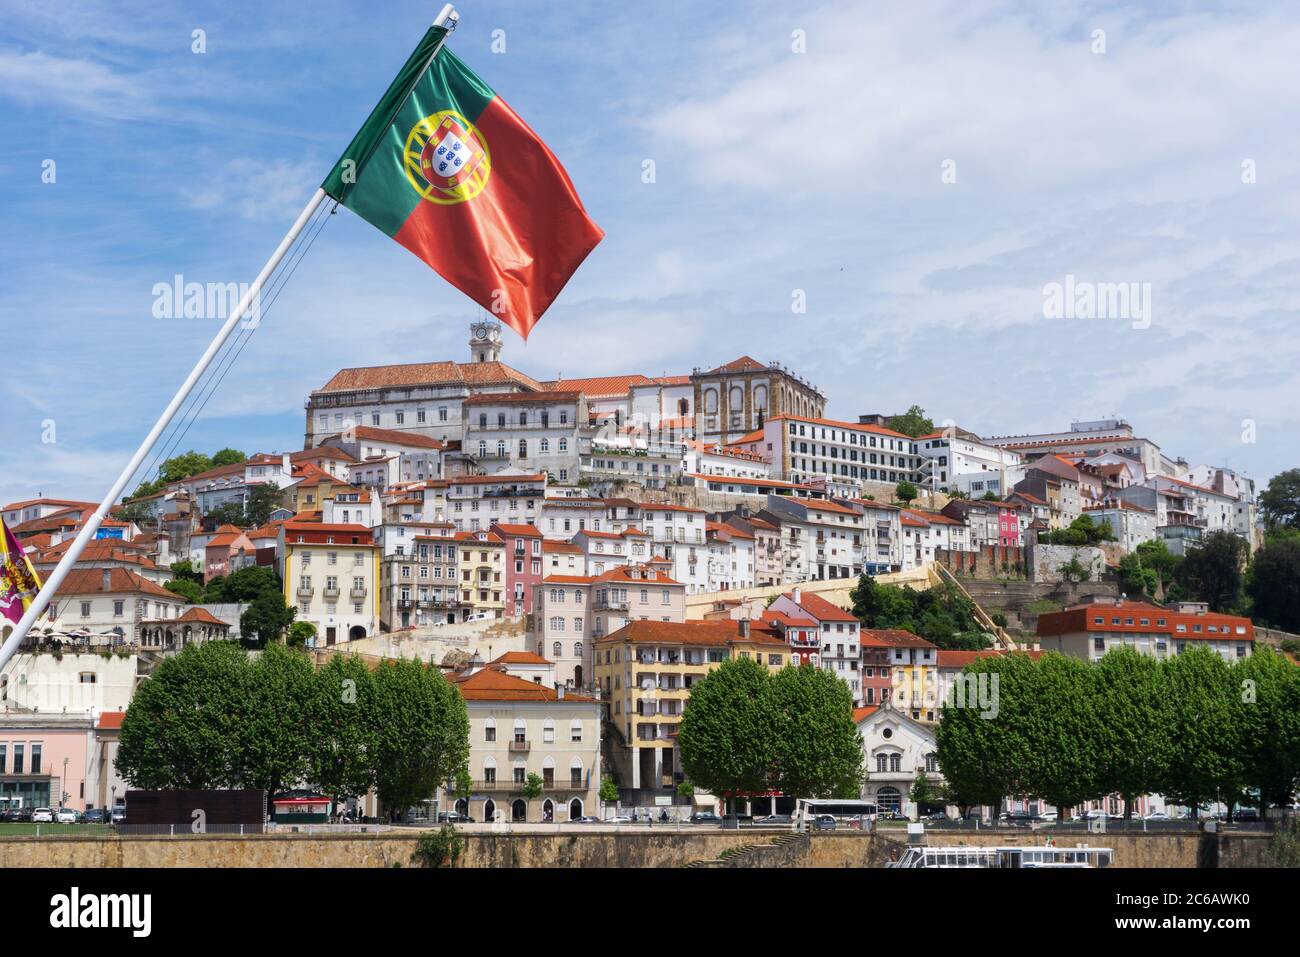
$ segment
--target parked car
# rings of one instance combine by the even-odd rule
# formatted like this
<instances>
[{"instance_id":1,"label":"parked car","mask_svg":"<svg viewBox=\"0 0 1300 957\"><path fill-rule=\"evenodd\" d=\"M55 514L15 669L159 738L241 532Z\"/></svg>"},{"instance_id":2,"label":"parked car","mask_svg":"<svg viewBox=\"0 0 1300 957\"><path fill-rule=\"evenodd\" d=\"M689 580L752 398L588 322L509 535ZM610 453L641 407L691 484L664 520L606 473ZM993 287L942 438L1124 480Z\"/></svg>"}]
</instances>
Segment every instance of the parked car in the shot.
<instances>
[{"instance_id":1,"label":"parked car","mask_svg":"<svg viewBox=\"0 0 1300 957\"><path fill-rule=\"evenodd\" d=\"M30 821L34 823L54 823L54 813L49 807L41 807L32 809Z\"/></svg>"},{"instance_id":2,"label":"parked car","mask_svg":"<svg viewBox=\"0 0 1300 957\"><path fill-rule=\"evenodd\" d=\"M1147 814L1144 819L1148 821L1167 821L1172 820L1167 812L1160 811Z\"/></svg>"},{"instance_id":3,"label":"parked car","mask_svg":"<svg viewBox=\"0 0 1300 957\"><path fill-rule=\"evenodd\" d=\"M583 816L576 818L571 818L562 823L577 824L590 824L599 823L599 818L594 816Z\"/></svg>"},{"instance_id":4,"label":"parked car","mask_svg":"<svg viewBox=\"0 0 1300 957\"><path fill-rule=\"evenodd\" d=\"M720 824L721 820L720 816L711 812L696 812L691 815L690 820L691 824Z\"/></svg>"},{"instance_id":5,"label":"parked car","mask_svg":"<svg viewBox=\"0 0 1300 957\"><path fill-rule=\"evenodd\" d=\"M29 806L24 806L26 807L19 808L14 819L15 821L22 822L32 822L33 808Z\"/></svg>"},{"instance_id":6,"label":"parked car","mask_svg":"<svg viewBox=\"0 0 1300 957\"><path fill-rule=\"evenodd\" d=\"M948 820L947 814L942 811L937 811L923 816L922 820L934 822L939 822Z\"/></svg>"},{"instance_id":7,"label":"parked car","mask_svg":"<svg viewBox=\"0 0 1300 957\"><path fill-rule=\"evenodd\" d=\"M626 814L616 814L605 819L605 823L620 824L628 824L633 823L632 818Z\"/></svg>"},{"instance_id":8,"label":"parked car","mask_svg":"<svg viewBox=\"0 0 1300 957\"><path fill-rule=\"evenodd\" d=\"M1233 815L1233 820L1237 822L1256 822L1260 819L1258 809L1252 808L1242 808L1235 811Z\"/></svg>"},{"instance_id":9,"label":"parked car","mask_svg":"<svg viewBox=\"0 0 1300 957\"><path fill-rule=\"evenodd\" d=\"M835 818L827 813L816 817L813 822L815 830L834 830L837 826L837 822Z\"/></svg>"},{"instance_id":10,"label":"parked car","mask_svg":"<svg viewBox=\"0 0 1300 957\"><path fill-rule=\"evenodd\" d=\"M77 811L71 808L60 807L55 814L55 822L63 824L73 824L78 823L79 815Z\"/></svg>"},{"instance_id":11,"label":"parked car","mask_svg":"<svg viewBox=\"0 0 1300 957\"><path fill-rule=\"evenodd\" d=\"M112 810L111 815L111 823L114 825L125 823L126 819L126 812L124 807L117 807Z\"/></svg>"},{"instance_id":12,"label":"parked car","mask_svg":"<svg viewBox=\"0 0 1300 957\"><path fill-rule=\"evenodd\" d=\"M453 811L451 812L441 812L438 816L438 822L443 823L461 824L468 823L473 823L473 817Z\"/></svg>"},{"instance_id":13,"label":"parked car","mask_svg":"<svg viewBox=\"0 0 1300 957\"><path fill-rule=\"evenodd\" d=\"M1042 823L1043 819L1039 816L1026 814L1011 814L1003 818L1000 822L1005 826L1016 828L1029 828L1038 823Z\"/></svg>"},{"instance_id":14,"label":"parked car","mask_svg":"<svg viewBox=\"0 0 1300 957\"><path fill-rule=\"evenodd\" d=\"M754 819L752 823L756 825L788 825L792 823L792 816L787 814L772 814Z\"/></svg>"},{"instance_id":15,"label":"parked car","mask_svg":"<svg viewBox=\"0 0 1300 957\"><path fill-rule=\"evenodd\" d=\"M84 823L91 824L103 824L108 822L108 813L106 809L102 808L90 808L84 813L83 818Z\"/></svg>"}]
</instances>

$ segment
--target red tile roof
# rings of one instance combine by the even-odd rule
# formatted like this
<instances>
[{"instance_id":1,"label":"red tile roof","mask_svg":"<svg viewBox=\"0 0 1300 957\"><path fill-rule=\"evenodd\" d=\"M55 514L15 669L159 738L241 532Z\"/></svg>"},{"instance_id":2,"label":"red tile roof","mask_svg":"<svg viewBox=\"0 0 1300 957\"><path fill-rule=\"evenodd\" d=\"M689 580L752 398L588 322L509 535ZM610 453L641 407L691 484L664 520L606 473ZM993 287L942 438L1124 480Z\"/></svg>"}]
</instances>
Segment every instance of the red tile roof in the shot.
<instances>
[{"instance_id":1,"label":"red tile roof","mask_svg":"<svg viewBox=\"0 0 1300 957\"><path fill-rule=\"evenodd\" d=\"M104 711L99 715L96 726L98 730L120 730L125 715L125 711Z\"/></svg>"},{"instance_id":2,"label":"red tile roof","mask_svg":"<svg viewBox=\"0 0 1300 957\"><path fill-rule=\"evenodd\" d=\"M905 630L895 629L861 629L860 636L860 645L864 646L894 648L938 648L931 642Z\"/></svg>"},{"instance_id":3,"label":"red tile roof","mask_svg":"<svg viewBox=\"0 0 1300 957\"><path fill-rule=\"evenodd\" d=\"M838 607L815 593L801 591L799 600L796 604L806 613L820 622L826 621L857 622L856 616ZM782 596L794 601L793 593L787 592Z\"/></svg>"},{"instance_id":4,"label":"red tile roof","mask_svg":"<svg viewBox=\"0 0 1300 957\"><path fill-rule=\"evenodd\" d=\"M762 622L750 622L748 638L742 637L739 632L740 622L732 620L699 620L676 623L647 620L635 620L596 642L603 643L628 640L633 643L655 643L718 646L736 643L788 646L779 630Z\"/></svg>"},{"instance_id":5,"label":"red tile roof","mask_svg":"<svg viewBox=\"0 0 1300 957\"><path fill-rule=\"evenodd\" d=\"M368 367L346 368L341 370L317 392L331 392L376 389L390 387L462 384L472 385L509 384L521 386L533 391L542 391L541 383L501 362L461 363L444 361Z\"/></svg>"},{"instance_id":6,"label":"red tile roof","mask_svg":"<svg viewBox=\"0 0 1300 957\"><path fill-rule=\"evenodd\" d=\"M531 681L509 675L495 667L488 666L468 676L451 676L450 680L466 701L533 701L556 702L561 700L557 691ZM562 700L585 703L594 702L593 698L566 692Z\"/></svg>"}]
</instances>

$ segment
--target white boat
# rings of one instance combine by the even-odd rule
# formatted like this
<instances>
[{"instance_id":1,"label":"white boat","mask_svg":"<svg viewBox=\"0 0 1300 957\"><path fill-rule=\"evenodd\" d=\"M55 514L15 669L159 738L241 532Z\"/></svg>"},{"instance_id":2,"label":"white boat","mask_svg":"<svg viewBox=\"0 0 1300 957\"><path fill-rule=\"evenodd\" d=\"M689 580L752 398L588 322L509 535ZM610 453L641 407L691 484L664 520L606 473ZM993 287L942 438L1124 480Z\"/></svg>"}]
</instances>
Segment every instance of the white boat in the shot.
<instances>
[{"instance_id":1,"label":"white boat","mask_svg":"<svg viewBox=\"0 0 1300 957\"><path fill-rule=\"evenodd\" d=\"M1110 866L1113 862L1113 849L1082 845L1073 847L1035 846L917 846L909 847L898 861L887 862L886 867L897 868L1097 868Z\"/></svg>"}]
</instances>

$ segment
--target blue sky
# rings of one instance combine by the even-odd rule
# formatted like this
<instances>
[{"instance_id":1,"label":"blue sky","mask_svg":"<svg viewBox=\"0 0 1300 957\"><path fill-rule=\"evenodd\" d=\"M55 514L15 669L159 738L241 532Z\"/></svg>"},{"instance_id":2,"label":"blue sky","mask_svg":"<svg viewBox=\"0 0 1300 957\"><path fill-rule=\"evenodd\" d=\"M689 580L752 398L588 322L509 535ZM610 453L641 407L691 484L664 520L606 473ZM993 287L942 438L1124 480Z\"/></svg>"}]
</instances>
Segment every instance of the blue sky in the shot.
<instances>
[{"instance_id":1,"label":"blue sky","mask_svg":"<svg viewBox=\"0 0 1300 957\"><path fill-rule=\"evenodd\" d=\"M913 403L982 434L1063 429L1070 420L1122 415L1171 454L1241 468L1259 481L1300 462L1300 335L1295 331L1300 235L1299 15L1284 4L788 3L561 3L465 1L453 46L555 150L606 236L525 345L507 331L506 361L537 376L685 372L745 355L782 361L827 391L831 416L900 411ZM98 499L217 328L219 319L154 319L152 287L179 274L194 282L250 281L423 31L440 3L4 3L0 51L0 313L8 359L0 388L9 440L0 444L0 502L42 493ZM472 303L378 231L340 209L183 442L183 448L298 449L306 394L343 366L464 357ZM1043 286L1066 279L1152 284L1152 321L1043 318ZM205 30L207 53L191 52L193 30ZM56 183L41 183L44 160L56 161ZM791 313L794 290L806 295L807 313ZM655 160L656 182L641 182L644 160ZM492 53L493 30L505 31L505 53ZM1093 52L1095 30L1105 30L1105 53Z\"/></svg>"}]
</instances>

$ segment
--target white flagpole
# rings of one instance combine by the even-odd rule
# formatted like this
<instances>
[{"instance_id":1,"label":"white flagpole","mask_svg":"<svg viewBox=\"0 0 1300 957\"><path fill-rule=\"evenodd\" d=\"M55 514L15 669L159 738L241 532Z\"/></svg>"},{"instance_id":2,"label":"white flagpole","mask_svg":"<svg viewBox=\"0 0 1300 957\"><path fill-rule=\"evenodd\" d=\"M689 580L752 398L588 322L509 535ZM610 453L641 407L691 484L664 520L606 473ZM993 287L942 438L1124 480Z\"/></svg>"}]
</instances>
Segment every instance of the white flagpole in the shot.
<instances>
[{"instance_id":1,"label":"white flagpole","mask_svg":"<svg viewBox=\"0 0 1300 957\"><path fill-rule=\"evenodd\" d=\"M192 390L236 327L312 216L327 196L323 189L318 188L272 255L156 422L151 430L99 505L80 531L63 557L45 581L30 605L0 649L0 671L6 665L46 607L113 506ZM459 15L452 4L447 3L432 22L448 31L434 50L435 55L457 24Z\"/></svg>"}]
</instances>

